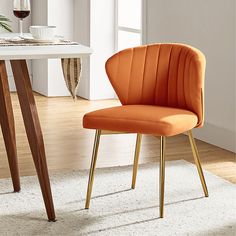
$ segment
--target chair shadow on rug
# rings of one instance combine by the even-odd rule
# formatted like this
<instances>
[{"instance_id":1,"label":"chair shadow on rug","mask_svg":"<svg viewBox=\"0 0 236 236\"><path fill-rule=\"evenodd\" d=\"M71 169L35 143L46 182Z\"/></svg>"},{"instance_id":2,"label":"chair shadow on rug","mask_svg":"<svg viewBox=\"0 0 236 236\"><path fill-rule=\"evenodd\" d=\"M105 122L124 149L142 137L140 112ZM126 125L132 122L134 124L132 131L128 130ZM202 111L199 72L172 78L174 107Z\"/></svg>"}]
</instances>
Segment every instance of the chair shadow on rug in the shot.
<instances>
[{"instance_id":1,"label":"chair shadow on rug","mask_svg":"<svg viewBox=\"0 0 236 236\"><path fill-rule=\"evenodd\" d=\"M4 225L0 223L0 235L11 235L8 233L12 232L16 233L17 232L21 235L60 235L60 232L63 232L60 227L65 230L60 223L49 224L44 220L37 217L29 217L24 214L21 214L13 216L12 215L0 217L0 222L5 222ZM77 229L77 235L87 235L105 232L123 228L131 226L135 226L146 223L158 221L161 217L154 217L142 220L133 221L127 223L110 226L92 230L84 233L83 231L92 226L100 220L95 217L81 216L77 216L77 217L69 212L64 212L59 211L60 215L64 215L63 221L68 222L74 222L74 224L77 228L71 228L68 224L67 233L68 236L71 233L76 233L73 231ZM211 236L220 235L234 235L232 234L236 229L236 222L229 222L228 224L223 226L211 229L211 232L202 230L203 231L198 231L199 235L207 235ZM8 234L4 234L1 230L5 230ZM18 228L20 224L22 227L25 223L25 228L23 227ZM62 220L59 218L60 222ZM11 223L14 221L14 224Z\"/></svg>"},{"instance_id":2,"label":"chair shadow on rug","mask_svg":"<svg viewBox=\"0 0 236 236\"><path fill-rule=\"evenodd\" d=\"M15 192L2 192L4 193L0 193L0 197L2 195L6 195L15 194Z\"/></svg>"},{"instance_id":3,"label":"chair shadow on rug","mask_svg":"<svg viewBox=\"0 0 236 236\"><path fill-rule=\"evenodd\" d=\"M94 234L99 233L105 231L121 228L135 225L140 224L146 223L154 221L161 219L161 217L154 217L152 218L138 221L130 222L132 223L122 224L118 225L101 229L88 232L91 234ZM143 211L159 207L158 205L154 205L154 206L147 207L137 208L130 210L123 211L109 214L106 214L101 216L102 218L109 217L117 215L128 214L134 212ZM179 204L185 202L193 201L201 199L205 197L195 197L197 198L186 199L165 204L166 206L175 204ZM103 197L101 196L95 196L97 197L92 197L94 198ZM76 211L86 210L83 208L79 210ZM118 191L117 193L119 193Z\"/></svg>"},{"instance_id":4,"label":"chair shadow on rug","mask_svg":"<svg viewBox=\"0 0 236 236\"><path fill-rule=\"evenodd\" d=\"M131 210L122 211L114 213L102 215L102 217L107 217L117 215L124 214L128 213L141 211L145 210L159 207L159 205L154 205L152 206L139 208L135 208ZM164 204L167 205L165 206L178 204L185 202L189 202L202 199L205 197L201 196L203 197L198 197L187 199L185 199L181 200L168 203ZM86 210L85 208L80 208L82 209L74 210L71 212L76 212ZM101 197L99 196L95 197L92 198L92 199ZM157 217L158 219L161 217Z\"/></svg>"},{"instance_id":5,"label":"chair shadow on rug","mask_svg":"<svg viewBox=\"0 0 236 236\"><path fill-rule=\"evenodd\" d=\"M205 196L208 197L208 192L200 161L196 144L192 134L192 130L203 126L204 120L204 95L205 57L199 50L190 46L181 44L157 44L147 45L126 49L117 53L107 60L106 65L106 72L111 83L119 98L122 105L95 111L85 114L83 121L83 127L96 130L88 184L85 208L89 209L96 165L100 136L105 135L123 133L133 133L137 134L136 145L133 168L132 190L135 188L142 134L154 135L160 137L160 156L159 179L159 203L160 217L163 218L164 214L165 163L165 145L166 138L187 132L202 186Z\"/></svg>"}]
</instances>

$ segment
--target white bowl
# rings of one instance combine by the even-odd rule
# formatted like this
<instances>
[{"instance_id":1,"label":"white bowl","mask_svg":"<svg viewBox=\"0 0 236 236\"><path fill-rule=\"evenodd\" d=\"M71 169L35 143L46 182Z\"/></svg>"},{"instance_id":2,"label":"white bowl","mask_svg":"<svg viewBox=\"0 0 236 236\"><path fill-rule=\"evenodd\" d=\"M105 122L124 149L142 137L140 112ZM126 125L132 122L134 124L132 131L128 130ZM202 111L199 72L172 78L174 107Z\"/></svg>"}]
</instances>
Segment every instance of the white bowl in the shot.
<instances>
[{"instance_id":1,"label":"white bowl","mask_svg":"<svg viewBox=\"0 0 236 236\"><path fill-rule=\"evenodd\" d=\"M32 34L33 38L43 40L50 40L54 38L55 34L55 32L56 26L30 26L30 33Z\"/></svg>"}]
</instances>

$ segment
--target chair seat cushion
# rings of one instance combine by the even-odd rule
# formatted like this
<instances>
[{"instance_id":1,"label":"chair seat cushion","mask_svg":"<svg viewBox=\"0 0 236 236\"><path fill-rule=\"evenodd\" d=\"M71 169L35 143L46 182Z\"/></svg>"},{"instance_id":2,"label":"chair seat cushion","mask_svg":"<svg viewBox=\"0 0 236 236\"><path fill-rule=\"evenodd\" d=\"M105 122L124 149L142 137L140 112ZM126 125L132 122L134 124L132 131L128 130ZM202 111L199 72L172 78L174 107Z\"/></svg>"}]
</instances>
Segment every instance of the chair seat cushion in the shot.
<instances>
[{"instance_id":1,"label":"chair seat cushion","mask_svg":"<svg viewBox=\"0 0 236 236\"><path fill-rule=\"evenodd\" d=\"M144 105L125 105L121 106L98 110L85 114L83 120L83 124L84 128L114 131L128 132L132 133L151 134L162 136L171 136L179 134L192 129L197 125L198 121L197 115L190 111L176 108L164 107L160 106Z\"/></svg>"}]
</instances>

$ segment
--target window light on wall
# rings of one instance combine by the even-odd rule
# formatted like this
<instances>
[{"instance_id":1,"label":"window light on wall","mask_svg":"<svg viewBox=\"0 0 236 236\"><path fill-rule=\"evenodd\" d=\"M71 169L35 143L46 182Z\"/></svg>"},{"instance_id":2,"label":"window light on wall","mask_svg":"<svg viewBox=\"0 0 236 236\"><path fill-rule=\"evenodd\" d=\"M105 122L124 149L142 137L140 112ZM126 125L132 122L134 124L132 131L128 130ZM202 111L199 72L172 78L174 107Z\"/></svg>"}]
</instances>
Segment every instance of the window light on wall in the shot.
<instances>
[{"instance_id":1,"label":"window light on wall","mask_svg":"<svg viewBox=\"0 0 236 236\"><path fill-rule=\"evenodd\" d=\"M116 0L116 13L117 17L116 24L116 47L118 51L127 48L136 46L141 45L142 41L142 20L143 4L143 0Z\"/></svg>"}]
</instances>

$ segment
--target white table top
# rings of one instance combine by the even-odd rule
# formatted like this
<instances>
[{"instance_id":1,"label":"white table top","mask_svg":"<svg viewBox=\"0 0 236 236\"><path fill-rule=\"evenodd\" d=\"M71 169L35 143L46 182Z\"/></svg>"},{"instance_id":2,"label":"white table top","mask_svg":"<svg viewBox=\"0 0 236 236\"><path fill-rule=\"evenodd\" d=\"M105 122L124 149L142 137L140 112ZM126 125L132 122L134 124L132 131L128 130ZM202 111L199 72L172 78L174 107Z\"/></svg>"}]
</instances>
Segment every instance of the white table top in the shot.
<instances>
[{"instance_id":1,"label":"white table top","mask_svg":"<svg viewBox=\"0 0 236 236\"><path fill-rule=\"evenodd\" d=\"M92 49L86 46L80 44L78 45L56 45L34 46L0 46L0 60L9 60L30 59L42 59L63 58L79 58L90 55L92 53ZM9 37L10 34L0 34L0 38L3 37ZM13 33L12 36L16 36Z\"/></svg>"}]
</instances>

